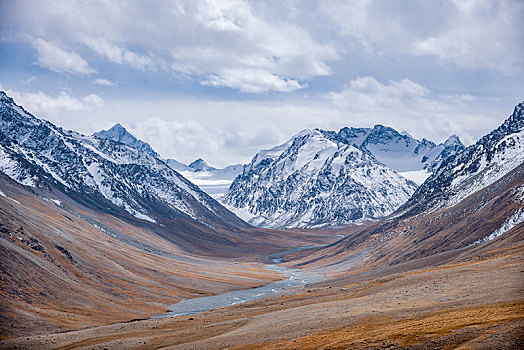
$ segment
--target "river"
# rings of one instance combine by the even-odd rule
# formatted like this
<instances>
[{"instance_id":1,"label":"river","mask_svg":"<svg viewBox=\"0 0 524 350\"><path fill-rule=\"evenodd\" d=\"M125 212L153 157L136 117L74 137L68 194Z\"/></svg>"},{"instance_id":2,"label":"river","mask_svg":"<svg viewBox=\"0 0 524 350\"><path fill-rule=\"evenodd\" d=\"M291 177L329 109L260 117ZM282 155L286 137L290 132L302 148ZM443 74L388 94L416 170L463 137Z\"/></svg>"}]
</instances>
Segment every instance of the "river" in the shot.
<instances>
[{"instance_id":1,"label":"river","mask_svg":"<svg viewBox=\"0 0 524 350\"><path fill-rule=\"evenodd\" d=\"M318 246L310 246L306 247L300 247L274 255L272 259L275 264L267 265L266 269L278 272L287 277L287 279L271 283L267 285L260 287L234 291L224 294L205 297L198 297L184 300L168 307L170 311L164 314L152 317L154 319L197 314L198 313L212 309L233 305L246 302L275 294L291 288L304 285L322 280L323 276L318 273L304 271L296 269L291 269L278 265L282 260L282 256L297 251L306 249L320 247Z\"/></svg>"}]
</instances>

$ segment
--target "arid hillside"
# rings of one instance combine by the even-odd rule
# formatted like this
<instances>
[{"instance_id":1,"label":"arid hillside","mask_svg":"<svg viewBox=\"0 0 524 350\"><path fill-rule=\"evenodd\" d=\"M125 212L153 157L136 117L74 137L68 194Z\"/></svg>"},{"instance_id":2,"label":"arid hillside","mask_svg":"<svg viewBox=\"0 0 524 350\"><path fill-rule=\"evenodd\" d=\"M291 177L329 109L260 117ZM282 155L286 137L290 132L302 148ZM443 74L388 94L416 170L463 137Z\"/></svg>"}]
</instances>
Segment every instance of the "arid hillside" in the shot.
<instances>
[{"instance_id":1,"label":"arid hillside","mask_svg":"<svg viewBox=\"0 0 524 350\"><path fill-rule=\"evenodd\" d=\"M56 190L48 192L38 189L32 190L13 181L4 175L0 175L0 212L1 298L0 333L2 338L77 329L145 318L164 313L168 305L183 299L226 292L235 289L243 289L265 284L283 278L276 273L266 270L263 264L255 261L268 260L269 255L300 245L324 243L335 240L335 234L294 233L284 234L277 231L247 230L241 235L229 237L227 251L216 250L216 259L208 256L213 254L203 245L198 256L182 249L160 235L153 229L163 230L161 226L149 223L141 224L102 212L78 204ZM192 247L196 250L199 237L195 237Z\"/></svg>"}]
</instances>

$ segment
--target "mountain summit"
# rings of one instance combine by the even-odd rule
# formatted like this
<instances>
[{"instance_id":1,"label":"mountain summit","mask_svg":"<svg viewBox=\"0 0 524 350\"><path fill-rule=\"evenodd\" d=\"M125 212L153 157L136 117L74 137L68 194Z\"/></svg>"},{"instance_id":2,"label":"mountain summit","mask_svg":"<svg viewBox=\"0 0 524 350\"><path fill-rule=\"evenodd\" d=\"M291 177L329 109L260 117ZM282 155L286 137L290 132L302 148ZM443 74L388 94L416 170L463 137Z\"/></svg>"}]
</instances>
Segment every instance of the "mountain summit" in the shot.
<instances>
[{"instance_id":1,"label":"mountain summit","mask_svg":"<svg viewBox=\"0 0 524 350\"><path fill-rule=\"evenodd\" d=\"M405 133L401 134L392 128L377 124L372 128L354 128L346 127L337 132L318 129L305 129L285 143L272 149L260 151L244 169L242 174L235 179L225 196L220 199L229 208L255 226L286 228L298 227L335 226L365 219L374 219L389 215L412 195L418 185L412 181L423 182L433 169L438 167L443 159L464 147L457 137L451 138L448 143L438 145L426 139L420 141Z\"/></svg>"},{"instance_id":2,"label":"mountain summit","mask_svg":"<svg viewBox=\"0 0 524 350\"><path fill-rule=\"evenodd\" d=\"M197 159L188 165L188 167L196 171L209 171L217 169L215 168L210 165L204 160L201 158L199 158Z\"/></svg>"},{"instance_id":3,"label":"mountain summit","mask_svg":"<svg viewBox=\"0 0 524 350\"><path fill-rule=\"evenodd\" d=\"M257 226L286 228L299 227L335 226L361 220L378 218L389 214L408 199L415 189L416 185L375 159L373 155L333 133L317 129L303 131L284 144L273 149L259 152L234 181L222 201L240 216Z\"/></svg>"},{"instance_id":4,"label":"mountain summit","mask_svg":"<svg viewBox=\"0 0 524 350\"><path fill-rule=\"evenodd\" d=\"M136 218L174 228L180 232L183 225L197 233L218 226L236 227L246 227L246 224L236 217L213 199L162 161L134 147L102 137L93 137L62 129L47 121L38 119L19 106L4 93L0 93L0 170L14 180L25 185L37 188L55 188L73 198L78 202L113 214L117 212L121 215L129 218L129 214ZM117 125L103 134L125 141L137 140L122 127ZM140 147L143 143L135 142L134 145Z\"/></svg>"},{"instance_id":5,"label":"mountain summit","mask_svg":"<svg viewBox=\"0 0 524 350\"><path fill-rule=\"evenodd\" d=\"M123 126L118 123L111 128L107 130L103 130L99 132L94 133L93 136L106 139L125 144L136 149L147 153L153 157L158 158L159 154L153 150L153 148L147 143L143 141L138 139L133 135L126 130Z\"/></svg>"}]
</instances>

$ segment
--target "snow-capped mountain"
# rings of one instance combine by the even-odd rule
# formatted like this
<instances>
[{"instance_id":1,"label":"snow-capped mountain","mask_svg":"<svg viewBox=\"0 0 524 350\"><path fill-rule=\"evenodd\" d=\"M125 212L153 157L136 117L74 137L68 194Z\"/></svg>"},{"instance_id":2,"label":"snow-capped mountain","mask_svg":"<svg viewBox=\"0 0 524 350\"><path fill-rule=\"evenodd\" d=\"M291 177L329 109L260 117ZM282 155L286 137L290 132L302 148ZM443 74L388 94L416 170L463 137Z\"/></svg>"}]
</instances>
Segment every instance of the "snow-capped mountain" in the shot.
<instances>
[{"instance_id":1,"label":"snow-capped mountain","mask_svg":"<svg viewBox=\"0 0 524 350\"><path fill-rule=\"evenodd\" d=\"M119 124L117 124L107 131L103 130L93 134L94 137L103 138L122 143L147 153L156 158L160 159L172 169L178 172L187 179L198 186L202 190L211 196L217 198L225 194L235 177L242 172L243 164L231 165L221 169L215 168L200 157L188 165L187 165L172 158L168 159L164 159L147 143L138 139Z\"/></svg>"},{"instance_id":2,"label":"snow-capped mountain","mask_svg":"<svg viewBox=\"0 0 524 350\"><path fill-rule=\"evenodd\" d=\"M195 171L211 171L217 169L210 165L204 160L201 158L199 158L189 164L188 167L194 170Z\"/></svg>"},{"instance_id":3,"label":"snow-capped mountain","mask_svg":"<svg viewBox=\"0 0 524 350\"><path fill-rule=\"evenodd\" d=\"M440 164L442 160L464 148L464 146L456 135L453 135L444 142L438 145L424 138L420 141L405 133L399 133L395 129L381 125L376 125L372 128L343 128L337 133L329 131L324 133L329 134L349 144L353 144L365 149L374 155L376 159L402 175L417 183L421 184Z\"/></svg>"},{"instance_id":4,"label":"snow-capped mountain","mask_svg":"<svg viewBox=\"0 0 524 350\"><path fill-rule=\"evenodd\" d=\"M149 152L142 151L119 142L104 137L86 136L60 128L47 121L38 119L27 112L4 93L0 91L0 170L18 182L33 187L46 186L46 182L79 201L93 203L103 210L110 210L111 203L140 219L155 222L166 218L172 221L177 219L192 220L203 225L227 225L231 223L242 226L246 225L213 199ZM144 147L142 143L117 125L107 133L126 142L133 142L134 146ZM149 151L153 149L145 147Z\"/></svg>"},{"instance_id":5,"label":"snow-capped mountain","mask_svg":"<svg viewBox=\"0 0 524 350\"><path fill-rule=\"evenodd\" d=\"M482 138L478 142L447 158L431 177L420 187L409 201L399 209L399 213L414 213L429 210L434 210L453 205L475 192L488 186L519 166L524 162L524 103L520 103L515 108L513 113L501 126Z\"/></svg>"},{"instance_id":6,"label":"snow-capped mountain","mask_svg":"<svg viewBox=\"0 0 524 350\"><path fill-rule=\"evenodd\" d=\"M271 149L259 152L234 181L222 201L230 209L254 225L266 227L309 227L338 225L365 219L371 219L385 216L392 212L409 198L416 188L416 184L405 178L375 159L366 149L362 149L338 133L315 129L303 131L284 144Z\"/></svg>"},{"instance_id":7,"label":"snow-capped mountain","mask_svg":"<svg viewBox=\"0 0 524 350\"><path fill-rule=\"evenodd\" d=\"M147 143L138 139L133 135L127 131L124 127L117 123L111 128L107 130L103 130L99 132L94 133L93 136L101 138L107 139L125 144L136 149L147 153L153 157L158 158L159 154L153 150L151 146Z\"/></svg>"},{"instance_id":8,"label":"snow-capped mountain","mask_svg":"<svg viewBox=\"0 0 524 350\"><path fill-rule=\"evenodd\" d=\"M372 128L343 127L340 131L304 130L282 145L257 153L249 164L245 166L242 174L235 179L227 193L221 200L227 207L252 224L267 227L307 227L332 224L339 225L361 219L372 219L388 215L405 202L414 191L446 157L464 148L457 136L453 135L443 143L438 145L426 139L418 140L407 134L402 134L389 127L377 125Z\"/></svg>"}]
</instances>

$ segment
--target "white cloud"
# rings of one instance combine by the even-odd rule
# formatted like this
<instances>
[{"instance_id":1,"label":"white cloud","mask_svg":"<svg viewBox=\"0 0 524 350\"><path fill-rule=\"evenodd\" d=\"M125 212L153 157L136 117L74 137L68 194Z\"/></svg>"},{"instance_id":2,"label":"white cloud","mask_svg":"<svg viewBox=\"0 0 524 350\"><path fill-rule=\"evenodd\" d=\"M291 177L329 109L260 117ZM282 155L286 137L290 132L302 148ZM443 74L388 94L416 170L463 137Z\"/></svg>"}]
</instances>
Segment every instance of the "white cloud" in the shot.
<instances>
[{"instance_id":1,"label":"white cloud","mask_svg":"<svg viewBox=\"0 0 524 350\"><path fill-rule=\"evenodd\" d=\"M37 51L37 62L40 66L59 73L70 73L82 75L88 75L95 71L90 68L87 62L78 54L64 50L53 44L42 39L39 38L33 41L33 46Z\"/></svg>"},{"instance_id":2,"label":"white cloud","mask_svg":"<svg viewBox=\"0 0 524 350\"><path fill-rule=\"evenodd\" d=\"M93 83L97 85L113 87L117 85L117 83L109 80L107 79L100 78L93 81Z\"/></svg>"},{"instance_id":3,"label":"white cloud","mask_svg":"<svg viewBox=\"0 0 524 350\"><path fill-rule=\"evenodd\" d=\"M428 89L420 84L407 79L391 80L386 83L381 83L374 78L368 76L354 79L344 86L340 92L333 92L325 96L347 114L354 124L358 126L371 126L375 124L384 124L392 127L400 131L404 130L420 138L424 137L437 141L441 141L453 133L459 135L465 143L472 143L475 139L499 125L505 116L504 114L497 114L470 95L441 95L433 93Z\"/></svg>"},{"instance_id":4,"label":"white cloud","mask_svg":"<svg viewBox=\"0 0 524 350\"><path fill-rule=\"evenodd\" d=\"M57 124L86 133L107 129L119 121L138 137L149 143L164 157L171 157L188 164L200 156L216 166L224 166L235 163L248 162L261 149L270 148L283 142L304 128L320 128L328 130L338 130L344 126L361 127L373 127L376 123L390 126L400 131L404 130L419 138L425 137L436 142L441 142L454 133L460 136L464 143L470 143L497 127L512 112L511 108L502 108L470 95L443 95L434 93L424 86L408 79L404 79L382 82L372 77L362 77L351 81L339 91L327 95L322 100L305 96L277 101L219 101L211 102L207 99L185 99L170 97L151 99L145 96L137 96L128 100L105 100L103 108L94 108L65 113L53 119Z\"/></svg>"},{"instance_id":5,"label":"white cloud","mask_svg":"<svg viewBox=\"0 0 524 350\"><path fill-rule=\"evenodd\" d=\"M134 68L144 70L155 70L155 62L149 57L143 56L132 51L121 48L102 37L95 38L91 37L84 40L84 44L86 45L100 55L112 62L120 64L126 64Z\"/></svg>"},{"instance_id":6,"label":"white cloud","mask_svg":"<svg viewBox=\"0 0 524 350\"><path fill-rule=\"evenodd\" d=\"M236 88L244 92L253 93L258 93L266 91L271 91L288 92L304 88L306 85L300 84L296 79L287 79L263 70L239 69L229 69L223 71L216 75L210 76L207 80L203 81L203 85L222 86Z\"/></svg>"},{"instance_id":7,"label":"white cloud","mask_svg":"<svg viewBox=\"0 0 524 350\"><path fill-rule=\"evenodd\" d=\"M95 94L91 94L81 97L74 97L65 92L61 92L54 96L46 94L42 91L32 92L19 92L8 89L4 91L14 99L17 104L22 106L27 110L40 118L59 118L59 120L63 120L67 118L69 112L84 111L91 111L100 108L104 106L104 100L99 96ZM0 83L0 89L4 89Z\"/></svg>"},{"instance_id":8,"label":"white cloud","mask_svg":"<svg viewBox=\"0 0 524 350\"><path fill-rule=\"evenodd\" d=\"M147 2L137 0L125 3L100 1L78 2L66 0L21 1L9 9L12 13L5 17L7 28L34 37L41 37L49 41L58 39L68 47L84 46L107 61L143 70L169 70L177 76L194 79L205 85L224 86L248 92L262 92L270 90L286 92L304 88L306 79L333 74L329 63L340 58L332 46L314 40L305 28L289 20L273 19L266 11L257 8L248 0L211 0L159 2L152 6ZM76 55L46 43L44 47L57 55L70 56L68 63L54 65L52 59L42 59L41 64L53 70L87 74L91 71L86 62Z\"/></svg>"},{"instance_id":9,"label":"white cloud","mask_svg":"<svg viewBox=\"0 0 524 350\"><path fill-rule=\"evenodd\" d=\"M524 63L524 32L521 28L524 15L524 2L517 0L489 0L471 1L449 0L414 2L407 1L393 2L386 0L373 0L344 2L325 0L319 6L332 22L337 23L340 35L356 39L370 53L402 54L435 56L444 61L452 62L461 68L491 70L509 75L522 70Z\"/></svg>"},{"instance_id":10,"label":"white cloud","mask_svg":"<svg viewBox=\"0 0 524 350\"><path fill-rule=\"evenodd\" d=\"M38 77L33 75L33 76L26 78L21 80L20 83L24 85L29 85L36 81L38 78Z\"/></svg>"}]
</instances>

